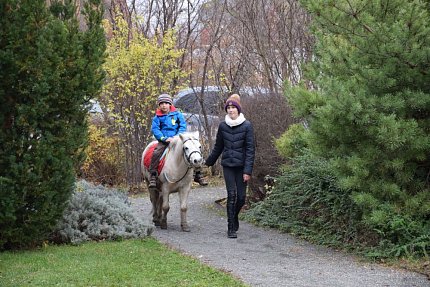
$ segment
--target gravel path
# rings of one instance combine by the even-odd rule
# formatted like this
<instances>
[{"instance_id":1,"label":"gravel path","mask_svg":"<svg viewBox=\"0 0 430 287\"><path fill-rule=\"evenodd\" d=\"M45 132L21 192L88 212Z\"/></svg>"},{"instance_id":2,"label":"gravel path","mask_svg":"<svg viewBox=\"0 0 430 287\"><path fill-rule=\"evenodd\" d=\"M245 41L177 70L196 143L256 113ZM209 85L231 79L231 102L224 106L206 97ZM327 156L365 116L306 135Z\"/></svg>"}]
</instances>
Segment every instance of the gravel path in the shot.
<instances>
[{"instance_id":1,"label":"gravel path","mask_svg":"<svg viewBox=\"0 0 430 287\"><path fill-rule=\"evenodd\" d=\"M226 237L227 222L226 217L216 210L215 200L225 197L225 188L206 187L193 189L189 197L188 222L192 232L182 232L180 228L179 206L177 194L171 195L167 230L155 229L152 236L158 240L215 268L229 272L250 286L333 287L430 287L430 282L425 276L403 270L388 268L375 264L363 263L351 256L326 248L313 245L277 231L254 226L245 222L241 221L237 239L230 239ZM138 212L149 219L151 205L148 197L131 199Z\"/></svg>"}]
</instances>

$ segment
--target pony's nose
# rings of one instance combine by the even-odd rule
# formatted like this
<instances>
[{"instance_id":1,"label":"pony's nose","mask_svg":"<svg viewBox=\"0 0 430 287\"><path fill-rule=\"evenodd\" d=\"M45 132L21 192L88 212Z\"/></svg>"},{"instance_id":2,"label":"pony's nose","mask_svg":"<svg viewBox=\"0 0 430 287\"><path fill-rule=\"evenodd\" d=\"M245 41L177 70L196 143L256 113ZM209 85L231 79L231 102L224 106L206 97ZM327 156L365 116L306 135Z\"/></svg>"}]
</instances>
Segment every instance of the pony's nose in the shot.
<instances>
[{"instance_id":1,"label":"pony's nose","mask_svg":"<svg viewBox=\"0 0 430 287\"><path fill-rule=\"evenodd\" d=\"M193 157L192 161L191 161L193 165L201 165L203 162L203 156L202 158L199 154L198 156Z\"/></svg>"}]
</instances>

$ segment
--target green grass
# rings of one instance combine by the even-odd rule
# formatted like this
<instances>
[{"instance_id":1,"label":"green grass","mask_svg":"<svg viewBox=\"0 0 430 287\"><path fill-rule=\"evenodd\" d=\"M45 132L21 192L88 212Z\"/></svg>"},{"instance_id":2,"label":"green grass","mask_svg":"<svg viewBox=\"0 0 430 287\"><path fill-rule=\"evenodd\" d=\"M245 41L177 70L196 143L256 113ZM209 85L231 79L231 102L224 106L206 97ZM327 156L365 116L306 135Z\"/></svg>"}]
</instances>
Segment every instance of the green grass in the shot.
<instances>
[{"instance_id":1,"label":"green grass","mask_svg":"<svg viewBox=\"0 0 430 287\"><path fill-rule=\"evenodd\" d=\"M117 242L91 242L78 246L47 246L38 250L28 251L6 252L0 253L0 286L4 287L9 286L170 286L247 286L238 280L227 274L204 265L197 260L183 255L170 249L151 238L143 240L128 240Z\"/></svg>"}]
</instances>

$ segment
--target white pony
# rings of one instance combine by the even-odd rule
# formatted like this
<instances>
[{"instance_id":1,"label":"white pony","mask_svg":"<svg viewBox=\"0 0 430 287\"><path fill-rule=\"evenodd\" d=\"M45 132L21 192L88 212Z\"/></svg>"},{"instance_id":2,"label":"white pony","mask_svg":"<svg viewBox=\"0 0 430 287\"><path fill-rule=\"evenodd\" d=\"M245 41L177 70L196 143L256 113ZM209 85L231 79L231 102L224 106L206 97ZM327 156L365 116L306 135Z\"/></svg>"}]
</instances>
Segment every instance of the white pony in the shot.
<instances>
[{"instance_id":1,"label":"white pony","mask_svg":"<svg viewBox=\"0 0 430 287\"><path fill-rule=\"evenodd\" d=\"M167 215L170 209L169 202L169 194L178 192L180 203L181 225L182 230L188 232L190 231L187 221L187 209L188 197L191 187L193 179L194 168L199 167L203 164L203 159L201 151L201 145L198 139L190 133L185 133L174 137L174 139L166 150L164 166L158 176L156 188L149 188L150 198L152 205L152 211L153 221L156 226L160 226L163 230L167 228ZM145 166L145 162L147 163L152 153L152 145L157 143L152 141L145 149L142 156L141 164L143 176L148 186L149 184L150 174L147 166Z\"/></svg>"}]
</instances>

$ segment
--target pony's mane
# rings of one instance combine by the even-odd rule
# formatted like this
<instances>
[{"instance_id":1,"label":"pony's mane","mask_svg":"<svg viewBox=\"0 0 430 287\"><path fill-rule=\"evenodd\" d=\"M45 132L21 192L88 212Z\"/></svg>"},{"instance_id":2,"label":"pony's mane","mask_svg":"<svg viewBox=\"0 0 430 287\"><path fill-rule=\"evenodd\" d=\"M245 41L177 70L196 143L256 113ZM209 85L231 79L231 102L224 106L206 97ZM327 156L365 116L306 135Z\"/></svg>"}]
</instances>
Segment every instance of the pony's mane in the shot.
<instances>
[{"instance_id":1,"label":"pony's mane","mask_svg":"<svg viewBox=\"0 0 430 287\"><path fill-rule=\"evenodd\" d=\"M180 140L179 135L173 137L173 141L171 143L170 141L169 148L171 148L171 150L174 150Z\"/></svg>"},{"instance_id":2,"label":"pony's mane","mask_svg":"<svg viewBox=\"0 0 430 287\"><path fill-rule=\"evenodd\" d=\"M172 150L176 149L174 148L180 143L178 142L182 142L180 138L180 135L177 135L173 137L173 141L169 145ZM181 134L184 139L194 139L198 140L194 133L190 132L186 132Z\"/></svg>"}]
</instances>

